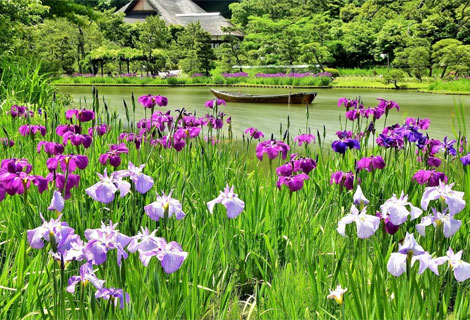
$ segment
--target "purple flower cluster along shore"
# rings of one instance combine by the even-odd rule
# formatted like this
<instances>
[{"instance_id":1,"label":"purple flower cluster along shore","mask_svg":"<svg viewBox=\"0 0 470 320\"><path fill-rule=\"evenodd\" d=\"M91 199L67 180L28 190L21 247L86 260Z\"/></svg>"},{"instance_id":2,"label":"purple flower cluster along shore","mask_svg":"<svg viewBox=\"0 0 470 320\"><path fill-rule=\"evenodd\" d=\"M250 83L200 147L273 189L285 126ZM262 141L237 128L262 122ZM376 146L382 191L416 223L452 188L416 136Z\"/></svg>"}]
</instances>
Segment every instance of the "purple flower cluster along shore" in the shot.
<instances>
[{"instance_id":1,"label":"purple flower cluster along shore","mask_svg":"<svg viewBox=\"0 0 470 320\"><path fill-rule=\"evenodd\" d=\"M341 108L340 127L331 140L307 127L294 135L289 128L278 136L247 124L242 129L244 147L237 145L232 130L232 118L227 114L231 107L221 98L204 102L204 115L192 113L183 108L167 111L169 100L162 95L146 94L136 99L146 117L132 121L127 113L128 127L100 109L98 101L89 107L69 109L56 115L30 106L12 105L2 116L11 124L0 139L0 204L22 209L21 221L10 227L23 234L25 248L35 267L41 264L43 270L24 269L30 272L44 273L53 284L54 303L66 293L70 299L70 308L93 310L97 304L106 314L146 303L145 297L131 295L142 284L129 282L126 273L129 268L140 275L132 279L150 279L162 294L180 286L197 296L199 290L215 293L208 301L229 288L221 287L209 288L217 277L231 277L230 271L242 269L247 261L255 261L256 269L243 271L243 289L253 295L252 283L267 283L262 277L266 270L279 268L292 273L292 259L311 243L292 243L296 234L285 232L301 224L311 223L315 227L310 236L330 237L332 254L320 253L326 267L333 265L352 248L361 254L380 251L380 264L374 264L374 272L380 275L380 282L397 286L402 279L410 279L409 287L419 286L417 279L423 275L442 278L445 283L459 283L470 279L470 264L464 256L464 241L456 241L465 228L470 187L470 154L464 134L438 139L429 136L430 119L405 117L398 123L390 123L390 114L401 110L397 101L379 99L370 107L359 99L340 98L334 109ZM351 275L340 274L346 268L354 269L356 261L340 260L336 270L328 270L324 283L316 289L343 307L352 295L361 300L360 290L351 286ZM210 256L207 261L222 260L228 267L198 283L201 256ZM258 74L257 77L331 77L326 73L283 74ZM279 287L279 279L270 279L264 290ZM200 251L206 241L211 243L214 252L205 253ZM329 210L329 217L320 217L315 210ZM223 77L247 77L246 73L238 72ZM252 244L266 249L264 258ZM236 160L246 146L243 162ZM326 295L325 285L334 288ZM169 303L159 301L158 309ZM266 222L274 230L265 230ZM320 258L312 254L312 262Z\"/></svg>"}]
</instances>

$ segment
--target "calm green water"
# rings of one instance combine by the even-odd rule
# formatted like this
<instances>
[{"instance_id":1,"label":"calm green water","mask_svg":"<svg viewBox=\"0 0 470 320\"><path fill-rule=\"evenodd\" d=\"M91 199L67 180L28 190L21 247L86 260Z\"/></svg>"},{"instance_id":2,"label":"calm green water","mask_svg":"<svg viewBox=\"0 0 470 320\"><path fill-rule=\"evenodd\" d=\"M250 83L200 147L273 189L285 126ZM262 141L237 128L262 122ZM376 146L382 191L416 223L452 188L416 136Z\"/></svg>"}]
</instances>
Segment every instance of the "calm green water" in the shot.
<instances>
[{"instance_id":1,"label":"calm green water","mask_svg":"<svg viewBox=\"0 0 470 320\"><path fill-rule=\"evenodd\" d=\"M440 139L447 135L452 135L452 125L454 110L454 104L462 102L467 107L470 103L470 97L419 93L410 91L400 91L365 89L318 89L318 95L310 109L310 117L307 125L313 133L326 127L328 137L333 137L335 132L340 129L339 116L344 114L344 108L337 108L337 100L342 97L353 98L361 97L367 106L375 106L377 97L397 101L401 107L400 112L392 111L388 119L388 124L402 123L406 117L425 118L431 118L431 126L429 132L431 137ZM276 137L280 137L280 124L286 129L288 116L290 117L291 135L296 135L299 131L305 132L306 124L306 107L299 105L277 105L263 104L229 103L226 108L222 106L221 110L232 117L232 125L236 136L241 137L242 132L248 127L255 127L264 132L267 138L272 132ZM196 111L198 115L203 115L209 110L204 107L205 101L214 98L207 87L182 87L178 88L166 87L99 87L99 94L105 98L111 110L116 110L125 121L123 99L130 105L131 95L133 91L136 97L149 93L167 96L169 100L169 106L161 110L173 110L184 107L191 112ZM91 87L60 87L60 91L71 94L77 106L81 98L83 107L84 97L90 105L91 97ZM261 94L275 94L288 93L290 89L244 88L222 88L222 90ZM144 118L144 110L139 104L136 108L136 119ZM376 126L381 129L383 125L383 121ZM292 93L304 90L291 90Z\"/></svg>"}]
</instances>

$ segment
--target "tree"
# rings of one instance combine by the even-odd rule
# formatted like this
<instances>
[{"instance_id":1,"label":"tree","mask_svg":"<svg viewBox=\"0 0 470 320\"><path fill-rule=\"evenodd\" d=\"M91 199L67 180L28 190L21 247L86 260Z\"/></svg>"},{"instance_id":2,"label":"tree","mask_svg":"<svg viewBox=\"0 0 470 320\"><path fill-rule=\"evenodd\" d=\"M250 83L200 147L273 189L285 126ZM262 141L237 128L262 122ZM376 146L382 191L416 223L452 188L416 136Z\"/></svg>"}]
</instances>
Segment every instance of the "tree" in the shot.
<instances>
[{"instance_id":1,"label":"tree","mask_svg":"<svg viewBox=\"0 0 470 320\"><path fill-rule=\"evenodd\" d=\"M399 81L403 80L405 75L404 75L403 71L395 69L392 69L394 70L390 70L386 75L385 73L384 79L385 83L393 83L396 89L398 89L399 88L398 83Z\"/></svg>"},{"instance_id":2,"label":"tree","mask_svg":"<svg viewBox=\"0 0 470 320\"><path fill-rule=\"evenodd\" d=\"M186 26L183 32L179 33L178 40L177 40L180 59L180 68L187 73L192 73L203 72L208 76L210 75L210 71L214 68L214 61L216 57L213 49L211 45L211 35L203 29L199 23L194 24L190 24Z\"/></svg>"},{"instance_id":3,"label":"tree","mask_svg":"<svg viewBox=\"0 0 470 320\"><path fill-rule=\"evenodd\" d=\"M226 33L223 37L223 43L219 46L218 51L220 56L221 64L221 69L228 72L235 64L239 66L243 65L246 59L246 55L242 42L239 37L233 34L237 29L233 27L223 27L222 31ZM243 71L241 67L240 66L240 71Z\"/></svg>"},{"instance_id":4,"label":"tree","mask_svg":"<svg viewBox=\"0 0 470 320\"><path fill-rule=\"evenodd\" d=\"M458 74L467 71L470 67L469 63L470 57L470 45L463 45L459 40L453 39L444 39L439 41L432 46L433 51L432 56L434 64L438 66L444 68L441 74L441 78L444 77L448 69L452 69L454 71Z\"/></svg>"},{"instance_id":5,"label":"tree","mask_svg":"<svg viewBox=\"0 0 470 320\"><path fill-rule=\"evenodd\" d=\"M146 62L147 70L151 72L152 75L156 75L162 69L161 56L156 57L152 56L154 52L161 52L154 50L159 49L168 48L171 43L171 34L164 21L158 16L148 16L145 21L145 22L140 25L140 32L138 45L140 49L142 49L143 53L146 58Z\"/></svg>"}]
</instances>

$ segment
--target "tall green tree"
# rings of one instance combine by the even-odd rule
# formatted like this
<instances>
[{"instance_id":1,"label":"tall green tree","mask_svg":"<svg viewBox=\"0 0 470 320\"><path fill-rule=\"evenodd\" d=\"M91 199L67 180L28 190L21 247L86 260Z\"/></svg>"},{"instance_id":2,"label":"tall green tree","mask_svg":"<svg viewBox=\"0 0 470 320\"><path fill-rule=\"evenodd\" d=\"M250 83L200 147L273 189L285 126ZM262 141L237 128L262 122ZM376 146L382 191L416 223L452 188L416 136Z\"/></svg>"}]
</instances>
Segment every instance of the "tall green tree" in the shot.
<instances>
[{"instance_id":1,"label":"tall green tree","mask_svg":"<svg viewBox=\"0 0 470 320\"><path fill-rule=\"evenodd\" d=\"M214 61L216 57L211 44L211 35L203 29L199 23L195 24L189 24L184 31L179 34L177 44L178 42L178 47L180 59L180 67L184 72L191 73L202 72L208 76L210 75L210 71L215 67Z\"/></svg>"}]
</instances>

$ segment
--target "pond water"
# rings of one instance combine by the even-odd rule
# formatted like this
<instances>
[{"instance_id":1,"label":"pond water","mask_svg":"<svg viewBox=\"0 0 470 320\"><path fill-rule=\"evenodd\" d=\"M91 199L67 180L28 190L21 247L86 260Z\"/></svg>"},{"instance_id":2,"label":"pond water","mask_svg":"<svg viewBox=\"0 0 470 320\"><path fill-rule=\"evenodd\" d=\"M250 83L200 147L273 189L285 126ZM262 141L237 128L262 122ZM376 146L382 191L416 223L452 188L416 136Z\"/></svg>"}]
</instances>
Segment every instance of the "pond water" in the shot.
<instances>
[{"instance_id":1,"label":"pond water","mask_svg":"<svg viewBox=\"0 0 470 320\"><path fill-rule=\"evenodd\" d=\"M328 138L332 139L336 131L340 129L339 118L341 114L344 123L344 108L337 108L337 100L342 97L353 98L361 98L367 106L375 106L378 98L397 101L401 108L400 112L391 111L387 120L388 124L402 123L406 117L425 118L431 118L431 126L428 134L433 138L442 139L445 135L453 136L452 125L455 112L454 105L462 103L467 107L470 103L470 96L459 96L419 93L412 91L401 91L366 89L316 89L318 95L309 109L309 116L308 126L313 134L318 129L321 133L325 125ZM276 138L280 136L280 123L285 131L288 115L290 119L291 135L306 131L306 107L302 105L290 105L235 103L229 103L226 107L222 106L220 110L232 117L232 124L235 136L240 137L246 128L255 127L264 132L267 138L272 132ZM168 97L169 101L168 107L159 110L174 110L183 107L192 112L196 111L199 116L211 111L203 106L206 101L214 98L208 87L139 87L98 87L100 96L105 98L110 109L118 112L125 123L123 100L130 106L132 91L137 98L141 95L150 94L158 94ZM62 86L59 90L72 96L76 105L82 100L82 106L85 97L89 106L91 99L91 87L81 86ZM220 88L221 90L260 94L279 94L306 90L259 88ZM137 104L136 109L136 120L144 118L144 108ZM377 128L381 130L383 126L383 122L377 124Z\"/></svg>"}]
</instances>

